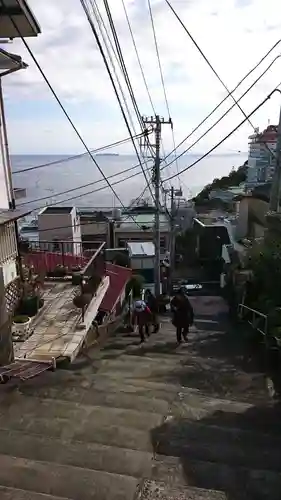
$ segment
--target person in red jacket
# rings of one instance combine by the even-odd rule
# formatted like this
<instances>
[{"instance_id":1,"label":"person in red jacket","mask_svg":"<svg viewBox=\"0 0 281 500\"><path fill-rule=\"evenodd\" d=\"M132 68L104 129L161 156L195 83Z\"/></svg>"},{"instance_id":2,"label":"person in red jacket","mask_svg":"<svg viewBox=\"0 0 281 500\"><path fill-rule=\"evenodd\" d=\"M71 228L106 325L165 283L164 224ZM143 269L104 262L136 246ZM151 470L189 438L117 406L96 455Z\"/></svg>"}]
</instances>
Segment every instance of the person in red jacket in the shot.
<instances>
[{"instance_id":1,"label":"person in red jacket","mask_svg":"<svg viewBox=\"0 0 281 500\"><path fill-rule=\"evenodd\" d=\"M140 341L142 344L145 340L145 333L148 337L149 335L149 325L151 318L151 314L150 310L145 302L141 299L137 299L134 304L133 314L133 318L132 318L134 326L136 323L137 325L140 337Z\"/></svg>"}]
</instances>

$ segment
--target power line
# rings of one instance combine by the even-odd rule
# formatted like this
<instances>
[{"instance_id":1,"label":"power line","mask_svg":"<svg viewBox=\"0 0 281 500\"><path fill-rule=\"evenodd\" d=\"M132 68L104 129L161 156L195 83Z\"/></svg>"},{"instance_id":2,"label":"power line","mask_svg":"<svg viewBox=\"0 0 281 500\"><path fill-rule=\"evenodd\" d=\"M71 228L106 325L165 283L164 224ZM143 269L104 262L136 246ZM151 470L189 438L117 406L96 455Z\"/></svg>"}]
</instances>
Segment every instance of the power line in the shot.
<instances>
[{"instance_id":1,"label":"power line","mask_svg":"<svg viewBox=\"0 0 281 500\"><path fill-rule=\"evenodd\" d=\"M63 200L58 201L50 204L47 206L52 206L74 200L92 194L102 191L108 187L106 186L102 186L102 187L82 193L78 195L72 196ZM137 173L119 180L111 184L114 186L131 179L139 175L142 175L142 172L137 172ZM32 211L35 211L45 207L45 205L41 205L33 209ZM121 204L122 208L127 208L122 204ZM26 202L26 204L28 203L30 202ZM19 205L17 206L21 206L23 205Z\"/></svg>"},{"instance_id":2,"label":"power line","mask_svg":"<svg viewBox=\"0 0 281 500\"><path fill-rule=\"evenodd\" d=\"M156 111L149 88L139 54L139 53L135 39L132 28L127 9L124 0L121 0L127 23L130 34L138 63L144 84L151 106L152 110L155 116L157 114ZM164 158L166 156L165 153L162 138L161 139L161 144L163 151Z\"/></svg>"},{"instance_id":3,"label":"power line","mask_svg":"<svg viewBox=\"0 0 281 500\"><path fill-rule=\"evenodd\" d=\"M243 120L228 134L220 141L207 152L194 162L190 165L181 170L180 173L181 174L185 172L194 166L209 155L210 154L216 149L240 128L251 116L267 102L275 92L277 92L281 93L281 91L277 88L281 85L281 81L278 85L264 100ZM164 179L164 182L169 180L177 176L177 174L176 174L166 179Z\"/></svg>"},{"instance_id":4,"label":"power line","mask_svg":"<svg viewBox=\"0 0 281 500\"><path fill-rule=\"evenodd\" d=\"M93 181L70 189L55 193L51 195L42 197L21 203L17 206L23 206L32 203L43 201L48 199L66 194L77 191L84 188L98 184L104 181L102 180L104 179L98 179L100 180ZM126 173L135 169L139 167L139 164L134 166L117 173L107 176L107 180L108 179L114 178L124 173ZM138 175L142 174L141 170L134 175L128 176L121 180L124 181L129 179ZM102 189L106 189L108 187L103 185ZM150 160L146 162L148 163ZM120 182L119 180L118 183Z\"/></svg>"},{"instance_id":5,"label":"power line","mask_svg":"<svg viewBox=\"0 0 281 500\"><path fill-rule=\"evenodd\" d=\"M165 0L168 5L179 22L201 55L216 77L222 85L239 109L243 115L255 131L256 128L248 117L250 116L246 114L237 101L226 85L217 72L195 40L181 19L175 10L170 4L169 0ZM263 142L273 158L276 158L276 156L268 146L266 142L262 141Z\"/></svg>"},{"instance_id":6,"label":"power line","mask_svg":"<svg viewBox=\"0 0 281 500\"><path fill-rule=\"evenodd\" d=\"M235 106L236 105L235 103L222 115L197 139L187 148L177 156L179 159L181 157L189 151L217 125ZM275 61L281 57L281 55L278 55L269 65L266 69L251 85L239 98L237 101L238 102L249 92L264 75L268 72L271 67L275 62ZM165 166L168 166L172 164L174 160L170 162Z\"/></svg>"},{"instance_id":7,"label":"power line","mask_svg":"<svg viewBox=\"0 0 281 500\"><path fill-rule=\"evenodd\" d=\"M19 29L12 16L9 15L11 22L19 35L25 47L29 54L39 71L46 83L51 92L76 134L79 139L85 148L87 152L98 169L100 173L106 182L108 186L112 191L115 197L117 198L121 205L123 205L122 201L119 196L111 185L107 178L104 174L98 163L91 152L68 113L59 98L44 72L41 66L34 55L28 44L22 35ZM2 7L4 5L3 0L1 0Z\"/></svg>"},{"instance_id":8,"label":"power line","mask_svg":"<svg viewBox=\"0 0 281 500\"><path fill-rule=\"evenodd\" d=\"M56 160L38 165L26 168L19 170L13 172L13 176L21 173L27 172L46 167L52 166L63 163L83 157L88 155L87 151L86 153L82 153L62 158L60 160ZM100 147L91 151L93 154L101 151L109 149L116 146L121 145L129 141L131 141L131 137L103 146ZM135 135L134 138L139 138L143 136L143 132L139 134ZM148 132L151 133L152 131Z\"/></svg>"},{"instance_id":9,"label":"power line","mask_svg":"<svg viewBox=\"0 0 281 500\"><path fill-rule=\"evenodd\" d=\"M98 6L96 0L91 0L90 3L94 17L95 17L100 34L104 43L105 48L114 74L127 111L128 115L133 130L136 134L136 131L133 118L127 102L127 100L118 75L117 72L110 49L111 48L113 55L114 55L118 65L122 74L122 68L119 60L113 43L109 34L106 26ZM110 43L108 47L107 41Z\"/></svg>"},{"instance_id":10,"label":"power line","mask_svg":"<svg viewBox=\"0 0 281 500\"><path fill-rule=\"evenodd\" d=\"M153 16L150 0L148 0L148 5L151 23L154 41L156 52L158 63L161 80L166 106L169 117L171 117L171 115L168 100L167 95L164 78L160 55L158 44ZM174 135L173 124L171 128L172 134L173 144L174 150L176 150L175 137ZM176 159L176 165L177 171L179 174L179 169L178 162Z\"/></svg>"},{"instance_id":11,"label":"power line","mask_svg":"<svg viewBox=\"0 0 281 500\"><path fill-rule=\"evenodd\" d=\"M108 1L107 0L103 0L109 22L114 41L119 60L121 67L121 72L122 72L134 107L139 124L141 129L145 128L143 123L141 114L138 107L132 86L127 69L118 37L112 16ZM146 179L152 198L153 194L150 187L150 183ZM153 151L147 139L147 146L153 154Z\"/></svg>"},{"instance_id":12,"label":"power line","mask_svg":"<svg viewBox=\"0 0 281 500\"><path fill-rule=\"evenodd\" d=\"M114 91L124 120L130 136L132 138L132 133L122 104L113 78L107 61L100 41L95 27L88 10L86 4L84 0L80 0L81 4L91 28L93 33L100 52L104 63ZM153 194L143 166L137 149L133 139L132 142L141 167L142 168L145 179L153 197ZM111 28L112 30L112 25ZM143 124L142 127L143 129Z\"/></svg>"},{"instance_id":13,"label":"power line","mask_svg":"<svg viewBox=\"0 0 281 500\"><path fill-rule=\"evenodd\" d=\"M264 55L255 65L255 66L251 68L248 72L237 84L213 109L187 136L178 144L177 148L178 148L187 140L206 122L220 107L230 96L230 94L233 94L241 85L262 63L270 54L277 46L281 41L281 39L279 39ZM172 154L176 151L174 149L166 156L165 160L166 159Z\"/></svg>"},{"instance_id":14,"label":"power line","mask_svg":"<svg viewBox=\"0 0 281 500\"><path fill-rule=\"evenodd\" d=\"M72 228L73 226L69 224L65 225L63 225L55 227L42 229L34 231L34 232L39 233L58 230L63 229ZM143 228L146 227L149 229L153 227L153 223L149 222L148 223L140 225L141 230L145 232L147 230ZM93 220L92 222L84 221L86 222L80 221L80 226L90 226L95 224L98 222ZM160 224L165 225L167 225L167 221L160 221ZM120 221L122 225L123 222L127 223L127 219ZM24 232L21 233L21 238L24 239ZM128 215L128 219L130 217L129 213Z\"/></svg>"},{"instance_id":15,"label":"power line","mask_svg":"<svg viewBox=\"0 0 281 500\"><path fill-rule=\"evenodd\" d=\"M145 76L143 67L140 58L135 39L131 25L126 7L124 0L121 0L129 30L134 48L141 73L142 77L148 96L152 109L155 115L156 115L156 111L153 103L151 95L146 78Z\"/></svg>"}]
</instances>

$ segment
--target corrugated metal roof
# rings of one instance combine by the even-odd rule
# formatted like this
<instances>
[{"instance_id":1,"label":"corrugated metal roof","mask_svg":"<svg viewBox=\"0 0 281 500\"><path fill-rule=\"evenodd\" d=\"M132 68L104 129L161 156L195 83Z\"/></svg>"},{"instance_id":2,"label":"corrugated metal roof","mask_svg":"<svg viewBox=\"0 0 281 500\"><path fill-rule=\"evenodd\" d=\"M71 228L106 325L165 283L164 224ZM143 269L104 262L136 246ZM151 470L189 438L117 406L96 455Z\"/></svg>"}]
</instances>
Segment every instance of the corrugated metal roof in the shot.
<instances>
[{"instance_id":1,"label":"corrugated metal roof","mask_svg":"<svg viewBox=\"0 0 281 500\"><path fill-rule=\"evenodd\" d=\"M129 250L131 256L154 257L155 253L155 248L154 243L150 242L127 242L127 243Z\"/></svg>"}]
</instances>

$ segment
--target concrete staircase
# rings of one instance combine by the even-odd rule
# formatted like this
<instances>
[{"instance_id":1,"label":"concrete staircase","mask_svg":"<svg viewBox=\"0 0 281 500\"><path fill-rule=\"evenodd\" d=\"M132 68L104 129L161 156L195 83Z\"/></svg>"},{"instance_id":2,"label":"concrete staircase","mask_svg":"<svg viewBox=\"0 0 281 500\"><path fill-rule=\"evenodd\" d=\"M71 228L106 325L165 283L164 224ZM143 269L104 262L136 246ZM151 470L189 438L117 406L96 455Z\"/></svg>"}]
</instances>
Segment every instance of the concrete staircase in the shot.
<instances>
[{"instance_id":1,"label":"concrete staircase","mask_svg":"<svg viewBox=\"0 0 281 500\"><path fill-rule=\"evenodd\" d=\"M135 337L118 334L101 350L91 350L84 362L70 370L51 372L13 388L7 386L1 387L0 402L0 500L219 500L279 500L281 493L281 447L280 414L272 402L268 400L264 378L243 360L237 341L239 332L228 332L227 325L214 314L211 318L201 313L188 343L177 348L175 344L175 332L168 319L163 318L162 329L141 347Z\"/></svg>"}]
</instances>

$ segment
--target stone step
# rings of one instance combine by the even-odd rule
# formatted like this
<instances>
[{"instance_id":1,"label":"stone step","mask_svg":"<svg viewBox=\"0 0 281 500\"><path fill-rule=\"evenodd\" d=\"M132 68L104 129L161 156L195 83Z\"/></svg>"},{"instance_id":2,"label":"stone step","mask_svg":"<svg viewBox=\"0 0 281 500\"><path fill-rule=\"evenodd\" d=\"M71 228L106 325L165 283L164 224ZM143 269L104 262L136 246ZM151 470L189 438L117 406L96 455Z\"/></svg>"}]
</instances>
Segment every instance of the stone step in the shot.
<instances>
[{"instance_id":1,"label":"stone step","mask_svg":"<svg viewBox=\"0 0 281 500\"><path fill-rule=\"evenodd\" d=\"M21 416L20 412L0 421L0 426L3 431L22 431L26 433L65 440L74 440L86 443L93 443L147 452L153 452L168 456L179 456L184 453L199 460L217 461L237 465L244 465L248 467L263 468L265 463L269 468L278 469L281 456L281 437L237 428L222 427L206 423L169 417L165 423L159 423L146 422L140 426L139 421L130 420L130 426L126 424L126 419L113 419L95 418L87 416L82 420L57 417L38 416L30 414Z\"/></svg>"},{"instance_id":2,"label":"stone step","mask_svg":"<svg viewBox=\"0 0 281 500\"><path fill-rule=\"evenodd\" d=\"M153 457L152 453L104 445L96 443L89 443L74 441L63 440L15 431L7 431L0 429L0 454L14 456L26 459L55 463L100 471L106 471L111 473L130 476L140 478L152 478L153 472Z\"/></svg>"},{"instance_id":3,"label":"stone step","mask_svg":"<svg viewBox=\"0 0 281 500\"><path fill-rule=\"evenodd\" d=\"M69 498L53 496L54 495L47 495L35 492L34 492L18 489L7 487L0 486L0 496L1 500L74 500L70 498Z\"/></svg>"},{"instance_id":4,"label":"stone step","mask_svg":"<svg viewBox=\"0 0 281 500\"><path fill-rule=\"evenodd\" d=\"M0 408L0 427L4 425L8 422L11 426L20 422L27 422L36 419L46 418L52 421L56 419L60 419L65 420L66 425L70 425L74 428L84 425L89 427L93 422L97 427L100 423L103 427L105 425L126 426L141 430L149 430L159 425L163 420L164 415L151 412L145 412L145 406L142 412L138 409L117 408L109 406L105 406L83 405L66 401L53 400L49 399L42 399L13 394L10 400L7 398Z\"/></svg>"},{"instance_id":5,"label":"stone step","mask_svg":"<svg viewBox=\"0 0 281 500\"><path fill-rule=\"evenodd\" d=\"M244 405L245 409L249 405L248 401L253 402L250 396L239 401L230 394L225 398L223 393L208 395L208 391L204 391L194 387L187 387L183 384L179 384L176 376L174 382L162 382L157 379L151 380L135 378L133 373L125 372L125 376L117 371L104 373L95 373L89 368L81 373L77 373L75 377L70 371L59 370L55 373L50 373L45 377L38 384L38 380L30 381L20 386L20 391L22 394L40 397L42 398L59 399L78 402L86 402L91 401L91 395L95 390L109 392L123 392L144 397L148 399L154 398L162 401L171 402L178 398L178 395L185 396L200 394L209 401L231 401L235 404L240 405ZM0 398L0 403L7 396L2 394ZM220 407L215 402L214 408ZM159 401L159 408L163 406ZM260 404L262 400L257 402Z\"/></svg>"},{"instance_id":6,"label":"stone step","mask_svg":"<svg viewBox=\"0 0 281 500\"><path fill-rule=\"evenodd\" d=\"M199 391L195 389L184 388L179 383L173 383L136 379L132 377L124 379L123 375L118 373L111 374L111 373L99 375L90 369L80 375L80 373L75 376L69 371L59 370L54 373L49 373L44 377L41 378L40 383L36 379L26 382L20 386L19 393L26 395L58 399L80 402L86 397L95 389L102 391L116 392L123 391L130 394L134 393L139 396L150 397L167 401L172 401L179 391L190 393L198 393ZM2 393L0 398L0 402L8 396Z\"/></svg>"},{"instance_id":7,"label":"stone step","mask_svg":"<svg viewBox=\"0 0 281 500\"><path fill-rule=\"evenodd\" d=\"M229 465L224 463L201 461L196 460L192 457L183 455L179 457L165 457L157 455L154 460L153 479L157 481L164 481L169 484L185 486L186 484L190 484L199 488L223 491L227 493L231 499L235 497L235 499L244 498L248 500L265 499L280 500L281 478L280 468L276 471L265 469L245 468L247 467ZM269 464L263 463L265 467Z\"/></svg>"},{"instance_id":8,"label":"stone step","mask_svg":"<svg viewBox=\"0 0 281 500\"><path fill-rule=\"evenodd\" d=\"M142 500L227 500L226 495L222 492L207 490L200 489L191 487L169 486L165 483L148 480L147 479L142 486L141 492L137 499Z\"/></svg>"},{"instance_id":9,"label":"stone step","mask_svg":"<svg viewBox=\"0 0 281 500\"><path fill-rule=\"evenodd\" d=\"M246 428L253 427L254 417L250 415L255 412L258 416L257 410L254 406L236 402L205 397L201 395L180 393L174 395L170 402L155 398L146 397L135 394L134 386L117 384L110 388L115 392L109 392L108 387L104 386L99 391L95 388L86 392L81 401L62 400L61 393L58 389L54 397L43 399L37 396L24 396L20 394L12 394L3 399L0 408L0 422L6 419L7 411L12 419L19 413L19 407L26 418L31 414L36 417L60 418L71 419L75 422L88 417L100 420L104 416L104 420L115 423L116 419L122 424L125 418L130 427L131 417L135 420L133 426L153 426L162 421L162 416L172 415L192 420L213 419L215 424L218 418L227 426L233 425L236 427L240 425ZM268 422L258 419L258 424L263 426L263 432L268 431ZM275 419L275 424L279 430L279 414ZM156 414L151 418L150 413ZM271 418L270 423L273 423Z\"/></svg>"},{"instance_id":10,"label":"stone step","mask_svg":"<svg viewBox=\"0 0 281 500\"><path fill-rule=\"evenodd\" d=\"M0 425L3 430L10 431L16 430L48 437L57 438L63 440L74 440L81 441L85 443L94 443L142 451L152 452L152 445L149 432L135 428L129 427L125 424L123 425L111 423L111 426L101 421L90 420L79 422L73 422L69 420L61 418L50 419L45 417L40 418L28 416L27 418L18 416L18 418L14 418L9 422L7 421Z\"/></svg>"},{"instance_id":11,"label":"stone step","mask_svg":"<svg viewBox=\"0 0 281 500\"><path fill-rule=\"evenodd\" d=\"M260 469L266 468L280 471L281 450L280 446L281 442L280 436L268 435L238 428L226 428L213 425L203 424L203 421L199 422L194 422L170 418L163 425L151 431L151 439L154 451L159 454L167 456L188 457L197 460L229 464L229 465Z\"/></svg>"},{"instance_id":12,"label":"stone step","mask_svg":"<svg viewBox=\"0 0 281 500\"><path fill-rule=\"evenodd\" d=\"M206 447L196 448L192 445L179 449L178 457L156 455L154 461L152 453L92 443L54 439L14 431L8 432L0 429L0 455L9 455L31 460L55 463L99 471L145 479L152 479L164 481L172 485L193 485L195 478L197 487L228 491L238 489L238 485L244 490L255 492L263 488L271 489L279 493L281 489L280 458L281 451L268 451L262 450L260 457L257 446L252 452L252 456L243 457L243 449L239 452L239 446L235 449L231 446L227 457L225 452L226 446L212 448L212 453L205 454ZM201 460L196 460L197 455L201 455ZM240 466L246 462L247 466ZM208 461L211 457L214 461Z\"/></svg>"},{"instance_id":13,"label":"stone step","mask_svg":"<svg viewBox=\"0 0 281 500\"><path fill-rule=\"evenodd\" d=\"M133 500L138 487L138 481L136 478L70 466L20 458L4 455L0 455L0 461L1 465L0 470L0 485L8 487L51 495L76 500Z\"/></svg>"}]
</instances>

